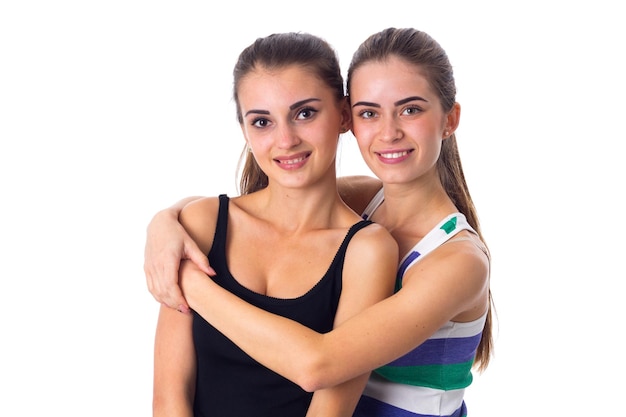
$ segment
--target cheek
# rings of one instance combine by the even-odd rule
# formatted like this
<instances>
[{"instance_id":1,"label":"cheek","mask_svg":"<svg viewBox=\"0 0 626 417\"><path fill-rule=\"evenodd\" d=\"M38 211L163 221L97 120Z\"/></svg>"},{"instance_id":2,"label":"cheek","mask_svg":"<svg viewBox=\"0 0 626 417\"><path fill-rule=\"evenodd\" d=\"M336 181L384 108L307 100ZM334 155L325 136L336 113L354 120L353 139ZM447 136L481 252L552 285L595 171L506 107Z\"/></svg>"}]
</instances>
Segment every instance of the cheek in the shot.
<instances>
[{"instance_id":1,"label":"cheek","mask_svg":"<svg viewBox=\"0 0 626 417\"><path fill-rule=\"evenodd\" d=\"M359 150L363 157L367 159L367 155L369 155L371 146L373 142L371 139L371 135L369 134L368 129L361 129L353 127L353 134L355 137Z\"/></svg>"},{"instance_id":2,"label":"cheek","mask_svg":"<svg viewBox=\"0 0 626 417\"><path fill-rule=\"evenodd\" d=\"M361 120L353 118L352 125L352 132L359 142L368 140L371 135L371 126L369 126Z\"/></svg>"},{"instance_id":3,"label":"cheek","mask_svg":"<svg viewBox=\"0 0 626 417\"><path fill-rule=\"evenodd\" d=\"M360 151L364 157L369 154L369 150L374 142L374 138L375 136L371 128L362 124L359 126L353 125L352 132L356 139L358 147Z\"/></svg>"}]
</instances>

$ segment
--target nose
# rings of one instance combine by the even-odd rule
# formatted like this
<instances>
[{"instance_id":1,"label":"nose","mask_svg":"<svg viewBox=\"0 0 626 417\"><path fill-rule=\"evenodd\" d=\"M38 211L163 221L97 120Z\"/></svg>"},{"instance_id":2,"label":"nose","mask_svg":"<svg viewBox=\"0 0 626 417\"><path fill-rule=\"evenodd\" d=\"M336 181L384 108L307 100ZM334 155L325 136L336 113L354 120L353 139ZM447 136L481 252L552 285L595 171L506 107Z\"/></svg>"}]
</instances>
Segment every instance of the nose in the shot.
<instances>
[{"instance_id":1,"label":"nose","mask_svg":"<svg viewBox=\"0 0 626 417\"><path fill-rule=\"evenodd\" d=\"M290 149L300 144L301 142L296 128L289 123L285 123L276 130L276 146L281 149Z\"/></svg>"},{"instance_id":2,"label":"nose","mask_svg":"<svg viewBox=\"0 0 626 417\"><path fill-rule=\"evenodd\" d=\"M394 142L402 137L402 131L400 127L397 119L393 116L389 116L387 117L383 117L381 121L381 126L380 139L384 142Z\"/></svg>"}]
</instances>

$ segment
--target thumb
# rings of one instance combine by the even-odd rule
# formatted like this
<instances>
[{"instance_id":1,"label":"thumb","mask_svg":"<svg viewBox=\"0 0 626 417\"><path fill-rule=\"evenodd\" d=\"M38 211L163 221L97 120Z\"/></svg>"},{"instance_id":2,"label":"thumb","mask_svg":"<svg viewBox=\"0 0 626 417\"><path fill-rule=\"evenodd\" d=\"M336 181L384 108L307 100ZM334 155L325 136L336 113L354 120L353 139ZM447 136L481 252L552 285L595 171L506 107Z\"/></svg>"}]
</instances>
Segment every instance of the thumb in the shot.
<instances>
[{"instance_id":1,"label":"thumb","mask_svg":"<svg viewBox=\"0 0 626 417\"><path fill-rule=\"evenodd\" d=\"M216 273L209 263L207 256L200 250L195 242L191 241L192 242L186 242L185 247L185 258L191 261L201 270L205 273L210 276L215 276Z\"/></svg>"}]
</instances>

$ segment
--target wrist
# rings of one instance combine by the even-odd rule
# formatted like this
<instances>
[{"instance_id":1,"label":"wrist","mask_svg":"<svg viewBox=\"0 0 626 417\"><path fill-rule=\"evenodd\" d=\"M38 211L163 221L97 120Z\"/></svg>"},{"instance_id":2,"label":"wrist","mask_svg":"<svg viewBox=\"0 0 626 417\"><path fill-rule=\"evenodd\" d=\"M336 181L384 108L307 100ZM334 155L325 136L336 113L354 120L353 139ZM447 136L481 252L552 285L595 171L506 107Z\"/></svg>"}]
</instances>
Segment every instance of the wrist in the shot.
<instances>
[{"instance_id":1,"label":"wrist","mask_svg":"<svg viewBox=\"0 0 626 417\"><path fill-rule=\"evenodd\" d=\"M184 297L190 307L194 309L195 303L195 295L201 293L202 285L205 285L204 282L208 277L202 272L198 270L190 270L180 275L180 287Z\"/></svg>"},{"instance_id":2,"label":"wrist","mask_svg":"<svg viewBox=\"0 0 626 417\"><path fill-rule=\"evenodd\" d=\"M148 234L153 234L157 232L161 224L169 224L173 222L178 223L178 219L179 209L178 211L170 207L165 209L160 210L154 214L147 227Z\"/></svg>"},{"instance_id":3,"label":"wrist","mask_svg":"<svg viewBox=\"0 0 626 417\"><path fill-rule=\"evenodd\" d=\"M154 215L153 219L159 217L170 219L174 219L177 221L180 214L185 206L190 203L200 198L201 197L189 197L179 201L171 206L165 208L160 210Z\"/></svg>"}]
</instances>

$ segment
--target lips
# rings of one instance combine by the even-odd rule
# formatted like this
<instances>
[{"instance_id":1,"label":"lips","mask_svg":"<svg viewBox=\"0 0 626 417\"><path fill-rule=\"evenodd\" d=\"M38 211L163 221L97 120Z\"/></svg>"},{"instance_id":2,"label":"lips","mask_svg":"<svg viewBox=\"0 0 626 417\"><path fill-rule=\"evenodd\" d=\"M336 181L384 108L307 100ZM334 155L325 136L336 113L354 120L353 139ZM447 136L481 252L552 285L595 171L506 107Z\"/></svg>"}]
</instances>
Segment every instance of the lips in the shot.
<instances>
[{"instance_id":1,"label":"lips","mask_svg":"<svg viewBox=\"0 0 626 417\"><path fill-rule=\"evenodd\" d=\"M408 150L403 151L383 152L376 153L382 158L387 159L395 159L403 157L408 155L408 154L413 151Z\"/></svg>"},{"instance_id":2,"label":"lips","mask_svg":"<svg viewBox=\"0 0 626 417\"><path fill-rule=\"evenodd\" d=\"M301 162L305 160L308 156L307 154L306 156L302 156L297 158L291 159L276 159L277 162L281 164L290 165L296 164Z\"/></svg>"},{"instance_id":3,"label":"lips","mask_svg":"<svg viewBox=\"0 0 626 417\"><path fill-rule=\"evenodd\" d=\"M310 152L304 152L294 155L274 157L274 161L278 163L279 166L285 169L296 169L304 165L311 154Z\"/></svg>"},{"instance_id":4,"label":"lips","mask_svg":"<svg viewBox=\"0 0 626 417\"><path fill-rule=\"evenodd\" d=\"M378 158L379 161L385 164L395 164L400 163L408 159L411 153L414 152L414 149L407 149L403 150L389 150L378 152L373 152Z\"/></svg>"}]
</instances>

